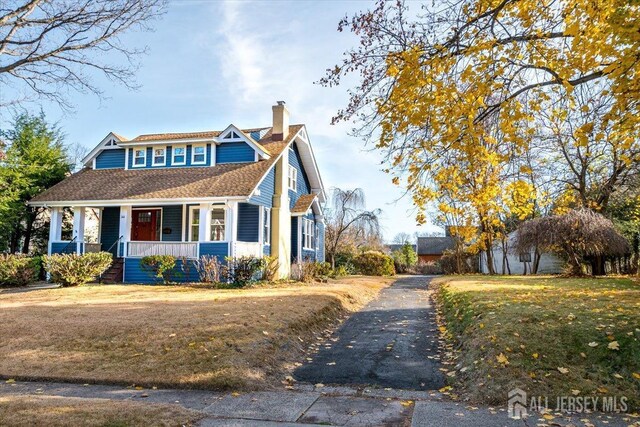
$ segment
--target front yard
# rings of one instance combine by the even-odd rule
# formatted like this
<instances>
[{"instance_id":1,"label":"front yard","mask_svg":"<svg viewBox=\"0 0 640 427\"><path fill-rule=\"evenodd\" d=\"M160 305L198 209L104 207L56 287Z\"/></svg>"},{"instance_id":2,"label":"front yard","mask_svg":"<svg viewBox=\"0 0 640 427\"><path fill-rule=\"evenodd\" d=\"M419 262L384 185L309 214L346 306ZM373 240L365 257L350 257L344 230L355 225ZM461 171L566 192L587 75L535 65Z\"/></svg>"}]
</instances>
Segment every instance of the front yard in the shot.
<instances>
[{"instance_id":1,"label":"front yard","mask_svg":"<svg viewBox=\"0 0 640 427\"><path fill-rule=\"evenodd\" d=\"M128 385L241 390L267 388L279 383L306 348L340 317L361 307L394 280L389 278L352 277L325 284L308 285L296 284L235 290L217 290L180 286L105 285L16 292L8 289L0 292L0 376L10 379L47 379L88 383L115 383Z\"/></svg>"},{"instance_id":2,"label":"front yard","mask_svg":"<svg viewBox=\"0 0 640 427\"><path fill-rule=\"evenodd\" d=\"M545 277L499 277L465 276L440 278L434 281L441 323L440 330L449 344L446 354L448 374L453 388L450 392L480 402L495 404L505 404L509 390L519 387L531 396L547 396L552 403L559 396L627 396L630 412L638 411L640 403L640 285L637 280L622 278L568 279Z\"/></svg>"}]
</instances>

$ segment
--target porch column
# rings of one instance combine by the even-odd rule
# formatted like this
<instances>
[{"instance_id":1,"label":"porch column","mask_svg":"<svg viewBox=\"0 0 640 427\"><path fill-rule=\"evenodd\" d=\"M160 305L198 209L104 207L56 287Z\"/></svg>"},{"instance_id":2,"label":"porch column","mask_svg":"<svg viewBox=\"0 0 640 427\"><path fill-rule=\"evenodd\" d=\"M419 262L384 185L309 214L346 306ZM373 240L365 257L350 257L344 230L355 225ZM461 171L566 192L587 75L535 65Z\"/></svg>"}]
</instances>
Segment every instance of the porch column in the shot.
<instances>
[{"instance_id":1,"label":"porch column","mask_svg":"<svg viewBox=\"0 0 640 427\"><path fill-rule=\"evenodd\" d=\"M289 207L288 186L288 175L289 165L288 154L289 150L284 150L284 152L278 161L275 166L275 189L273 197L273 204L271 212L272 223L271 236L271 256L276 257L278 262L277 278L288 278L290 275L291 259L291 215Z\"/></svg>"},{"instance_id":2,"label":"porch column","mask_svg":"<svg viewBox=\"0 0 640 427\"><path fill-rule=\"evenodd\" d=\"M211 240L211 235L210 231L211 227L211 205L207 203L203 204L200 204L199 209L199 242L206 242Z\"/></svg>"},{"instance_id":3,"label":"porch column","mask_svg":"<svg viewBox=\"0 0 640 427\"><path fill-rule=\"evenodd\" d=\"M84 242L85 226L86 207L75 206L73 209L73 236L76 240L76 252L81 255L83 251L82 248Z\"/></svg>"},{"instance_id":4,"label":"porch column","mask_svg":"<svg viewBox=\"0 0 640 427\"><path fill-rule=\"evenodd\" d=\"M236 256L235 249L235 244L237 240L237 228L238 202L227 202L225 209L225 240L229 242L229 256L234 257Z\"/></svg>"},{"instance_id":5,"label":"porch column","mask_svg":"<svg viewBox=\"0 0 640 427\"><path fill-rule=\"evenodd\" d=\"M52 242L61 240L62 227L63 213L63 207L52 207L50 210L50 228L48 249L48 253L51 254Z\"/></svg>"},{"instance_id":6,"label":"porch column","mask_svg":"<svg viewBox=\"0 0 640 427\"><path fill-rule=\"evenodd\" d=\"M131 231L132 211L131 206L120 206L119 234L118 237L122 236L123 237L121 241L123 244L124 250L122 253L120 250L120 244L118 244L117 252L120 257L125 257L127 250L127 245L130 240Z\"/></svg>"}]
</instances>

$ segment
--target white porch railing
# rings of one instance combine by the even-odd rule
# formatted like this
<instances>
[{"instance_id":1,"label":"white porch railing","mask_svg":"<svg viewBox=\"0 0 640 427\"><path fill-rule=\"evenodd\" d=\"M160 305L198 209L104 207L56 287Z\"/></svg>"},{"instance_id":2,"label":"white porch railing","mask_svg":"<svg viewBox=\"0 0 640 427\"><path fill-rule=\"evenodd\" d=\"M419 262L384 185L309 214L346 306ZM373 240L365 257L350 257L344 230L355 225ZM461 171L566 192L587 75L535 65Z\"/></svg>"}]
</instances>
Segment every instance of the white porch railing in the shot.
<instances>
[{"instance_id":1,"label":"white porch railing","mask_svg":"<svg viewBox=\"0 0 640 427\"><path fill-rule=\"evenodd\" d=\"M127 243L127 256L132 257L140 257L156 255L170 255L176 257L198 258L198 242L147 242L131 241Z\"/></svg>"},{"instance_id":2,"label":"white porch railing","mask_svg":"<svg viewBox=\"0 0 640 427\"><path fill-rule=\"evenodd\" d=\"M246 242L236 241L232 243L233 247L232 253L234 257L250 256L257 257L262 257L262 248L259 242Z\"/></svg>"}]
</instances>

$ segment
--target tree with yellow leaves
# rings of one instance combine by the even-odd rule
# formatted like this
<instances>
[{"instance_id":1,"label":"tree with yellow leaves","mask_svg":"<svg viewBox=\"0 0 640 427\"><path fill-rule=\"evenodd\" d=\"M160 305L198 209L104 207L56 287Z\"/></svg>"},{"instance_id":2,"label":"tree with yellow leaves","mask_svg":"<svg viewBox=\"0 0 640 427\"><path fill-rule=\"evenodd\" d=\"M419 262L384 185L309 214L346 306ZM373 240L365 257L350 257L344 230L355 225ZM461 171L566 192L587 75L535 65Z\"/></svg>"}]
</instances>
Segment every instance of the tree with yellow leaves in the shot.
<instances>
[{"instance_id":1,"label":"tree with yellow leaves","mask_svg":"<svg viewBox=\"0 0 640 427\"><path fill-rule=\"evenodd\" d=\"M638 144L640 133L640 4L627 0L464 0L423 5L418 16L403 3L379 1L374 9L343 20L338 30L349 29L361 38L359 47L347 52L344 62L329 71L321 83L328 86L340 84L342 76L351 73L359 74L360 82L352 92L349 104L335 116L334 121L357 119L361 124L358 133L385 153L394 182L406 185L419 209L418 221L425 221L425 210L431 201L439 201L440 211L463 208L481 230L476 249L486 250L488 263L492 273L491 246L503 228L501 217L508 213L524 219L532 214L540 195L534 192L525 160L533 144L541 141L538 128L541 121L552 123L566 119L557 103L576 104L576 88L591 86L596 88L595 96L608 96L607 110L598 115L599 125L583 122L574 136L588 144L598 136L597 129L607 128L606 142L620 147L621 162L628 165L639 160L629 156Z\"/></svg>"}]
</instances>

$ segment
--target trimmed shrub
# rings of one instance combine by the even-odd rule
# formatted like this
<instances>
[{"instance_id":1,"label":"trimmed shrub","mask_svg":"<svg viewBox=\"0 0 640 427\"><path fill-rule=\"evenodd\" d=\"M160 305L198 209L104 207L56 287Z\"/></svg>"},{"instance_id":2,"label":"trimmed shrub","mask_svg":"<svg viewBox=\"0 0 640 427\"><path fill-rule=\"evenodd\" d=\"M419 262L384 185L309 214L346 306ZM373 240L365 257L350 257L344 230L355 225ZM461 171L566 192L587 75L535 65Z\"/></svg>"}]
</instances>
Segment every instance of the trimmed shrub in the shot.
<instances>
[{"instance_id":1,"label":"trimmed shrub","mask_svg":"<svg viewBox=\"0 0 640 427\"><path fill-rule=\"evenodd\" d=\"M381 252L375 251L368 251L358 255L353 261L356 268L359 273L364 275L381 276L395 275L394 261L391 257Z\"/></svg>"},{"instance_id":2,"label":"trimmed shrub","mask_svg":"<svg viewBox=\"0 0 640 427\"><path fill-rule=\"evenodd\" d=\"M0 254L0 286L25 286L36 281L39 275L41 267L41 257L32 257L20 254Z\"/></svg>"},{"instance_id":3,"label":"trimmed shrub","mask_svg":"<svg viewBox=\"0 0 640 427\"><path fill-rule=\"evenodd\" d=\"M234 258L228 257L226 259L227 263L222 270L221 279L238 287L244 287L249 283L255 281L260 277L259 273L264 269L266 262L264 258L259 258L248 256Z\"/></svg>"},{"instance_id":4,"label":"trimmed shrub","mask_svg":"<svg viewBox=\"0 0 640 427\"><path fill-rule=\"evenodd\" d=\"M55 283L59 283L64 287L77 286L85 284L93 280L107 269L109 268L112 262L112 254L108 252L99 252L95 253L87 253L82 255L74 254L57 254L49 256L44 256L44 265L45 269L50 275L50 280Z\"/></svg>"},{"instance_id":5,"label":"trimmed shrub","mask_svg":"<svg viewBox=\"0 0 640 427\"><path fill-rule=\"evenodd\" d=\"M407 270L413 274L430 275L443 274L442 268L439 262L431 261L423 262L425 261L421 261L411 269Z\"/></svg>"},{"instance_id":6,"label":"trimmed shrub","mask_svg":"<svg viewBox=\"0 0 640 427\"><path fill-rule=\"evenodd\" d=\"M149 274L153 278L163 279L162 280L164 284L168 284L172 282L173 271L176 266L176 257L169 255L153 255L151 256L146 256L141 259L140 264L141 268Z\"/></svg>"}]
</instances>

